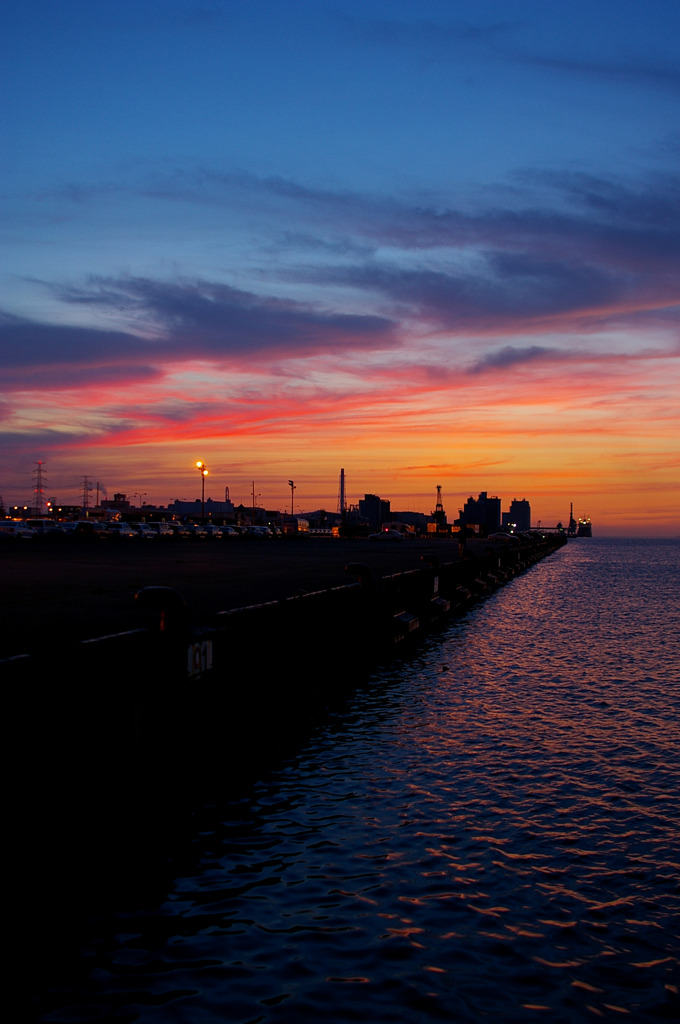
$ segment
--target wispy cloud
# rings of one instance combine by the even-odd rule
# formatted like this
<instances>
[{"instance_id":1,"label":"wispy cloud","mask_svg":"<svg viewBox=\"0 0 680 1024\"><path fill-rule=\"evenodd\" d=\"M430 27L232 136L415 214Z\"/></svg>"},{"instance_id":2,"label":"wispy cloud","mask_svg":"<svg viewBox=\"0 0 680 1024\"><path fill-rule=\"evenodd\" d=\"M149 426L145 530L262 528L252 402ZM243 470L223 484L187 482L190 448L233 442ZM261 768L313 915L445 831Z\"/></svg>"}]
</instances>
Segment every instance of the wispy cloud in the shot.
<instances>
[{"instance_id":1,"label":"wispy cloud","mask_svg":"<svg viewBox=\"0 0 680 1024\"><path fill-rule=\"evenodd\" d=\"M475 363L470 369L469 373L480 373L487 369L502 369L539 360L554 359L557 355L554 350L541 346L534 345L521 348L510 346L504 346L500 349L489 353Z\"/></svg>"},{"instance_id":2,"label":"wispy cloud","mask_svg":"<svg viewBox=\"0 0 680 1024\"><path fill-rule=\"evenodd\" d=\"M396 17L372 18L369 11L367 17L355 17L345 14L334 15L339 28L351 34L353 38L373 47L398 49L405 57L430 63L437 62L449 65L462 59L467 62L473 58L575 76L608 80L633 88L645 85L677 91L680 87L680 72L670 47L657 46L647 59L636 53L626 55L601 44L598 52L589 46L588 33L584 31L579 52L566 54L563 45L532 36L541 23L542 18L522 10L522 17L495 20L491 14L488 21L473 22L462 18L413 18L407 21ZM549 35L559 37L559 20L551 9L550 16L552 31ZM569 22L580 16L569 12Z\"/></svg>"},{"instance_id":3,"label":"wispy cloud","mask_svg":"<svg viewBox=\"0 0 680 1024\"><path fill-rule=\"evenodd\" d=\"M170 363L206 359L220 363L273 356L280 358L340 348L344 351L388 348L394 345L395 323L384 317L327 310L311 304L258 295L213 282L177 280L163 281L140 278L92 279L83 284L55 288L65 306L84 306L114 315L131 325L127 332L36 323L6 314L0 322L0 343L3 354L1 371L6 386L22 387L40 386L49 372L53 387L115 379L126 366L131 378L148 378ZM65 378L63 370L78 371Z\"/></svg>"},{"instance_id":4,"label":"wispy cloud","mask_svg":"<svg viewBox=\"0 0 680 1024\"><path fill-rule=\"evenodd\" d=\"M199 175L198 183L216 198L227 184L257 196L283 197L293 208L279 213L279 236L288 239L288 261L262 267L256 289L238 288L219 280L183 277L93 276L83 281L46 285L63 304L62 324L44 324L7 314L0 319L1 375L7 390L37 389L46 386L76 388L159 379L172 364L204 360L220 365L238 365L353 353L360 362L370 353L420 345L428 333L493 341L493 337L626 330L646 348L646 330L677 328L680 299L680 182L667 176L641 186L590 175L542 172L517 176L524 193L514 192L510 202L471 209L315 189L279 179ZM548 359L554 344L536 343L476 351L467 364L477 373ZM309 299L284 296L289 285ZM78 311L77 324L68 324L69 310ZM543 205L536 200L541 194L553 197ZM93 326L81 326L85 310ZM186 196L192 193L191 182L183 181Z\"/></svg>"},{"instance_id":5,"label":"wispy cloud","mask_svg":"<svg viewBox=\"0 0 680 1024\"><path fill-rule=\"evenodd\" d=\"M469 57L471 46L485 49L497 45L499 41L512 35L521 23L517 20L497 20L482 24L459 19L415 18L407 21L396 18L373 18L369 9L367 18L353 17L346 13L334 12L334 21L355 39L376 46L387 46L397 48L402 51L426 57L428 61L437 60L451 61L455 55L462 52Z\"/></svg>"},{"instance_id":6,"label":"wispy cloud","mask_svg":"<svg viewBox=\"0 0 680 1024\"><path fill-rule=\"evenodd\" d=\"M521 58L522 63L543 69L548 69L573 75L603 78L633 88L646 85L651 87L668 89L674 92L680 91L680 70L670 57L652 61L645 61L635 57L628 60L594 59L569 59L561 55L550 55L526 54Z\"/></svg>"},{"instance_id":7,"label":"wispy cloud","mask_svg":"<svg viewBox=\"0 0 680 1024\"><path fill-rule=\"evenodd\" d=\"M476 204L378 197L363 193L315 188L290 180L200 170L169 177L159 191L178 200L223 203L248 199L252 212L273 201L267 213L286 259L268 261L269 240L261 248L262 264L250 267L251 288L238 288L223 280L181 276L104 275L45 285L62 304L61 323L38 323L7 314L0 321L2 383L8 390L101 385L159 379L170 365L205 360L223 366L353 354L359 367L368 353L422 345L424 336L435 334L484 342L466 362L477 373L548 359L555 343L504 345L485 352L495 337L626 330L646 348L649 328L671 331L677 326L680 297L680 181L667 175L642 184L562 171L518 173L512 191L478 196ZM84 313L92 326L82 327Z\"/></svg>"}]
</instances>

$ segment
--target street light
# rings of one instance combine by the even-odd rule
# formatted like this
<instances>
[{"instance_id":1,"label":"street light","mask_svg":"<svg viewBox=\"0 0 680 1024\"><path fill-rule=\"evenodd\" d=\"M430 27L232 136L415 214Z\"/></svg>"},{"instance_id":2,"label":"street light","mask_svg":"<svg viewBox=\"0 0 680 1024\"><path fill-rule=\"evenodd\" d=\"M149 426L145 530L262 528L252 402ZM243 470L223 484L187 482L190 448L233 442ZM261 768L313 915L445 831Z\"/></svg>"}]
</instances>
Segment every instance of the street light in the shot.
<instances>
[{"instance_id":1,"label":"street light","mask_svg":"<svg viewBox=\"0 0 680 1024\"><path fill-rule=\"evenodd\" d=\"M291 490L291 517L294 517L294 491L296 488L296 486L292 480L289 480L288 483Z\"/></svg>"},{"instance_id":2,"label":"street light","mask_svg":"<svg viewBox=\"0 0 680 1024\"><path fill-rule=\"evenodd\" d=\"M204 521L205 491L205 478L208 474L208 470L205 464L201 461L197 461L195 464L201 475L201 520Z\"/></svg>"}]
</instances>

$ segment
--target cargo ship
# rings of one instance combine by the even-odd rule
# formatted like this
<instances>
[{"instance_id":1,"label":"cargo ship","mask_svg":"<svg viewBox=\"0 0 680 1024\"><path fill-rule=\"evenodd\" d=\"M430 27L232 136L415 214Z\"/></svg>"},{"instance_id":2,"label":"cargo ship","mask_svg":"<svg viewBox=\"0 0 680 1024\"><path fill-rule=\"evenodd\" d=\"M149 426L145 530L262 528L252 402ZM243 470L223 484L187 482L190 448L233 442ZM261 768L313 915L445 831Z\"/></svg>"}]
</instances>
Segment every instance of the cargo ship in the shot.
<instances>
[{"instance_id":1,"label":"cargo ship","mask_svg":"<svg viewBox=\"0 0 680 1024\"><path fill-rule=\"evenodd\" d=\"M579 537L592 537L592 526L590 517L582 517L584 518L579 518L577 527L576 536Z\"/></svg>"}]
</instances>

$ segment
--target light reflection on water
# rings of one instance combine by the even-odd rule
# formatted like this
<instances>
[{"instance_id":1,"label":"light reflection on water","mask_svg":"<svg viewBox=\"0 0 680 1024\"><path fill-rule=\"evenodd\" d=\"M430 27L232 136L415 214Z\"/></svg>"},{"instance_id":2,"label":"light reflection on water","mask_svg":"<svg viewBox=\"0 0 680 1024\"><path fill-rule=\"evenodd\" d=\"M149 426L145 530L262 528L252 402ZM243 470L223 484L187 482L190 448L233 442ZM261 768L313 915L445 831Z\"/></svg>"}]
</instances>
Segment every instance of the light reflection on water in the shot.
<instances>
[{"instance_id":1,"label":"light reflection on water","mask_svg":"<svg viewBox=\"0 0 680 1024\"><path fill-rule=\"evenodd\" d=\"M566 1022L598 1018L654 1022L678 1013L680 930L680 790L678 545L593 541L576 541L504 588L424 648L413 662L384 671L293 758L256 787L249 798L203 814L187 864L160 907L127 911L84 952L88 981L55 994L50 1021L234 1022L347 1021L405 1022L498 1020Z\"/></svg>"}]
</instances>

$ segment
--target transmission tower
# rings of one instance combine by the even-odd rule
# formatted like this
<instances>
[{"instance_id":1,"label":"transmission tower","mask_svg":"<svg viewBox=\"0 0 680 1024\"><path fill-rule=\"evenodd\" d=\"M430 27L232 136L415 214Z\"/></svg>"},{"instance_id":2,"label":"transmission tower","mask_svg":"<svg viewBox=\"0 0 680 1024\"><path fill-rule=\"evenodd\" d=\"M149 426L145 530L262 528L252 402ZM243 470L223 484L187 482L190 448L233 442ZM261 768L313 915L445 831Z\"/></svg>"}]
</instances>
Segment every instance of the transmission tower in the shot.
<instances>
[{"instance_id":1,"label":"transmission tower","mask_svg":"<svg viewBox=\"0 0 680 1024\"><path fill-rule=\"evenodd\" d=\"M37 517L42 517L43 513L44 499L44 485L45 481L43 467L45 461L39 460L34 464L38 467L34 472L36 482L34 490L35 498L34 506Z\"/></svg>"},{"instance_id":2,"label":"transmission tower","mask_svg":"<svg viewBox=\"0 0 680 1024\"><path fill-rule=\"evenodd\" d=\"M89 476L83 476L82 481L82 503L81 503L83 511L86 512L89 508L89 494L92 489L92 485L89 480Z\"/></svg>"}]
</instances>

